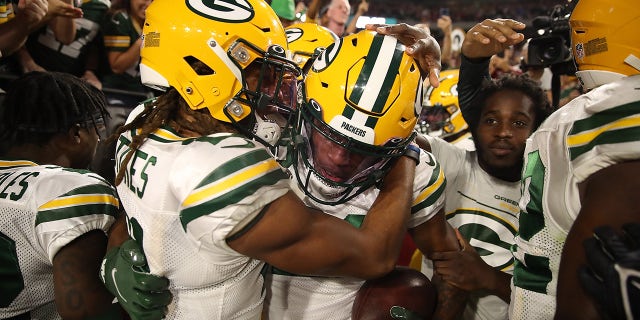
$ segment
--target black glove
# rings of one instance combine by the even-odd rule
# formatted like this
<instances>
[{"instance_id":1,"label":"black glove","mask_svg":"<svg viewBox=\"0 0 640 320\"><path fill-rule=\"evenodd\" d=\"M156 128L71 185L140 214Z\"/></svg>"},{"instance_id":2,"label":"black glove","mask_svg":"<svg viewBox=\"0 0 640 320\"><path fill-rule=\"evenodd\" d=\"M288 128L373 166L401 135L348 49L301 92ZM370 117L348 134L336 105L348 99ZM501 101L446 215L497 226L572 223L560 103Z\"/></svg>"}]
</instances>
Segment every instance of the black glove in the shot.
<instances>
[{"instance_id":1,"label":"black glove","mask_svg":"<svg viewBox=\"0 0 640 320\"><path fill-rule=\"evenodd\" d=\"M579 277L584 288L600 305L603 311L612 319L640 319L640 224L627 224L622 227L623 235L618 235L612 228L607 226L599 227L594 230L594 237L584 241L584 245L589 267L583 266L579 271Z\"/></svg>"},{"instance_id":2,"label":"black glove","mask_svg":"<svg viewBox=\"0 0 640 320\"><path fill-rule=\"evenodd\" d=\"M166 309L172 298L168 288L169 283L168 279L146 272L142 268L146 266L146 260L142 248L132 239L126 241L119 247L111 249L106 255L103 261L100 276L108 291L117 298L119 303L127 312L133 320L158 320L164 317Z\"/></svg>"}]
</instances>

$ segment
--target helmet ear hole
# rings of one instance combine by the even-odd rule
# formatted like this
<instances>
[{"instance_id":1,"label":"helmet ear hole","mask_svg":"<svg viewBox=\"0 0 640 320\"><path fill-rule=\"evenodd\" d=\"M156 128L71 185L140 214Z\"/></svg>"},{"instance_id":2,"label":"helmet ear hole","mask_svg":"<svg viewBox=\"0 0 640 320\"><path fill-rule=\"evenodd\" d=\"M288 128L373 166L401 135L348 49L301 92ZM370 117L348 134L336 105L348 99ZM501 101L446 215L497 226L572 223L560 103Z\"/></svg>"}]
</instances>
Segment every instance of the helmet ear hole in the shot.
<instances>
[{"instance_id":1,"label":"helmet ear hole","mask_svg":"<svg viewBox=\"0 0 640 320\"><path fill-rule=\"evenodd\" d=\"M214 73L216 72L203 62L197 58L193 56L187 56L183 58L196 73L196 74L201 76L206 75L211 75L216 74Z\"/></svg>"}]
</instances>

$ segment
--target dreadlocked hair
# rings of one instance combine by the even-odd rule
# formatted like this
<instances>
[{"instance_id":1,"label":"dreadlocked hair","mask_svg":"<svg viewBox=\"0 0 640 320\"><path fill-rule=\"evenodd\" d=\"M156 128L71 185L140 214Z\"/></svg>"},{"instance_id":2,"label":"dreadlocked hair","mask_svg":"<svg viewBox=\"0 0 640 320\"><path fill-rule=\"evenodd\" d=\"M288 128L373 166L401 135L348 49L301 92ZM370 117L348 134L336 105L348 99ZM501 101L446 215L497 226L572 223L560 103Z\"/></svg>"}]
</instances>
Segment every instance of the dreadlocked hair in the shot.
<instances>
[{"instance_id":1,"label":"dreadlocked hair","mask_svg":"<svg viewBox=\"0 0 640 320\"><path fill-rule=\"evenodd\" d=\"M104 120L108 115L104 94L99 90L78 77L66 73L52 72L30 72L13 81L6 94L0 113L0 137L2 153L12 146L28 144L45 145L55 134L67 132L73 126L80 123L91 124L96 127L97 123Z\"/></svg>"},{"instance_id":2,"label":"dreadlocked hair","mask_svg":"<svg viewBox=\"0 0 640 320\"><path fill-rule=\"evenodd\" d=\"M133 137L126 155L119 167L115 180L115 185L119 185L123 179L127 164L136 152L148 138L148 136L163 126L168 126L179 132L183 129L197 133L203 136L220 132L238 132L231 124L220 121L212 117L207 108L193 110L181 96L175 88L171 87L163 94L156 99L144 104L144 109L130 122L118 128L106 141L107 144L113 143L123 132L134 130L139 130ZM189 117L195 119L190 122Z\"/></svg>"}]
</instances>

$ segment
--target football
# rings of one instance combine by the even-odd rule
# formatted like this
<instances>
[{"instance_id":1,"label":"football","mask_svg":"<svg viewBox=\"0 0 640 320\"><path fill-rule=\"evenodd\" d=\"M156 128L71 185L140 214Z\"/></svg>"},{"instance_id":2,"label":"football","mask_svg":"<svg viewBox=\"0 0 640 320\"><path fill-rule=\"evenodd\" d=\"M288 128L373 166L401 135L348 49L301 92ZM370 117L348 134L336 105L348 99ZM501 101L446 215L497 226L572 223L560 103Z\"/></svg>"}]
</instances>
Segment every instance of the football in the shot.
<instances>
[{"instance_id":1,"label":"football","mask_svg":"<svg viewBox=\"0 0 640 320\"><path fill-rule=\"evenodd\" d=\"M352 309L352 320L374 320L393 319L391 315L391 308L395 306L404 308L414 316L410 317L401 317L398 319L427 320L431 319L437 303L437 293L435 288L427 277L419 271L403 266L397 266L394 270L385 276L380 278L366 281L358 291ZM394 308L394 312L397 312L399 308Z\"/></svg>"}]
</instances>

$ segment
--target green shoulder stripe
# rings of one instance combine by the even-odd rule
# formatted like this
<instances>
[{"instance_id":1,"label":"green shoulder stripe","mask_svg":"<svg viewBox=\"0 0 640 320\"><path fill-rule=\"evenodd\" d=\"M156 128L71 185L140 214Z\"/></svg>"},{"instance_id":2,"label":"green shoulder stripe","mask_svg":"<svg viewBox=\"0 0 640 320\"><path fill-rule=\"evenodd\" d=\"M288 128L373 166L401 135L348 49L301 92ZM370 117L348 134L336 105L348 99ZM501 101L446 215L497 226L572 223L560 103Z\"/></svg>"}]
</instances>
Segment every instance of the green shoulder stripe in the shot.
<instances>
[{"instance_id":1,"label":"green shoulder stripe","mask_svg":"<svg viewBox=\"0 0 640 320\"><path fill-rule=\"evenodd\" d=\"M247 197L254 194L259 189L268 185L274 185L279 181L288 178L282 170L278 169L270 172L258 178L247 182L236 188L230 188L212 198L210 198L205 201L186 208L181 211L180 216L182 225L185 230L188 223L204 215L210 214L230 205L235 204Z\"/></svg>"},{"instance_id":2,"label":"green shoulder stripe","mask_svg":"<svg viewBox=\"0 0 640 320\"><path fill-rule=\"evenodd\" d=\"M636 101L628 104L600 112L589 117L575 122L568 135L566 141L569 151L571 160L575 159L599 145L613 144L622 143L640 140L640 114L638 111L640 107L640 101Z\"/></svg>"},{"instance_id":3,"label":"green shoulder stripe","mask_svg":"<svg viewBox=\"0 0 640 320\"><path fill-rule=\"evenodd\" d=\"M272 156L264 149L258 148L228 161L224 164L209 174L196 188L200 188L227 177L249 167L254 166L264 161L273 160Z\"/></svg>"},{"instance_id":4,"label":"green shoulder stripe","mask_svg":"<svg viewBox=\"0 0 640 320\"><path fill-rule=\"evenodd\" d=\"M411 213L413 214L421 210L434 204L440 197L443 193L445 189L446 185L446 180L443 172L439 163L437 162L426 186L421 189L419 194L416 197L412 206Z\"/></svg>"},{"instance_id":5,"label":"green shoulder stripe","mask_svg":"<svg viewBox=\"0 0 640 320\"><path fill-rule=\"evenodd\" d=\"M36 226L42 223L68 219L92 215L108 215L115 218L118 213L118 207L111 204L103 203L98 203L94 204L85 204L49 210L40 210L37 215L36 220Z\"/></svg>"}]
</instances>

